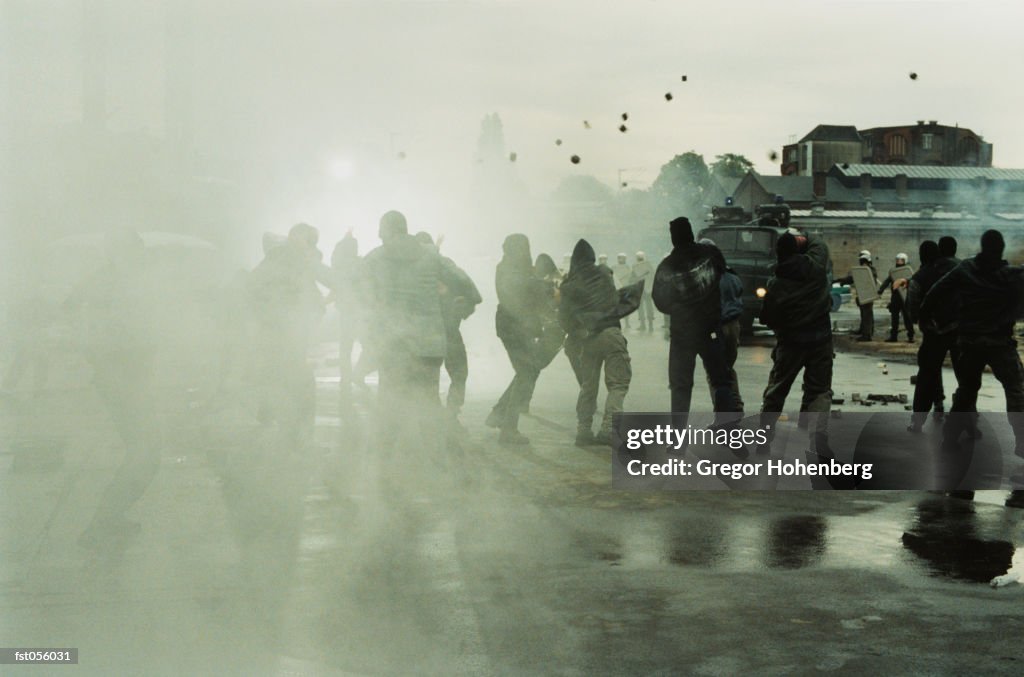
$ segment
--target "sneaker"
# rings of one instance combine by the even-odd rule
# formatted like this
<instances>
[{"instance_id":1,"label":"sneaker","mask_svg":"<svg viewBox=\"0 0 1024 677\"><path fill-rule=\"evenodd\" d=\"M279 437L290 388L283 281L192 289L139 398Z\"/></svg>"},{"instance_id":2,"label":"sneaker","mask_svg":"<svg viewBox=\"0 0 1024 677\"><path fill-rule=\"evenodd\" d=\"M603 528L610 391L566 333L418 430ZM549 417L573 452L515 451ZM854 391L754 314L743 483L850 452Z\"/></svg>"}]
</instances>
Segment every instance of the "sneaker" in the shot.
<instances>
[{"instance_id":1,"label":"sneaker","mask_svg":"<svg viewBox=\"0 0 1024 677\"><path fill-rule=\"evenodd\" d=\"M498 441L500 445L515 446L521 446L528 445L530 442L528 437L515 430L502 430Z\"/></svg>"},{"instance_id":2,"label":"sneaker","mask_svg":"<svg viewBox=\"0 0 1024 677\"><path fill-rule=\"evenodd\" d=\"M895 343L899 340L895 337L890 337L885 340L886 343Z\"/></svg>"}]
</instances>

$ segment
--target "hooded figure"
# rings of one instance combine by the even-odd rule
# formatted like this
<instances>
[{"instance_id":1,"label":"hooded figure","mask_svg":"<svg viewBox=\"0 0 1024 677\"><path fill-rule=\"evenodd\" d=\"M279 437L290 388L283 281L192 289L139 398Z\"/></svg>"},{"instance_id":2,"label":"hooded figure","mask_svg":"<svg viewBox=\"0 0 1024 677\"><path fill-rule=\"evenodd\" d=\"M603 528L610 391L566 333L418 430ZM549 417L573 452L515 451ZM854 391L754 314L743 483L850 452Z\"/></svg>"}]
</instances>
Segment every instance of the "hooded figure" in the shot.
<instances>
[{"instance_id":1,"label":"hooded figure","mask_svg":"<svg viewBox=\"0 0 1024 677\"><path fill-rule=\"evenodd\" d=\"M569 273L562 285L559 315L563 327L568 334L566 352L581 388L577 402L577 445L610 444L612 420L615 413L621 412L631 379L631 367L626 340L620 329L619 319L624 311L612 277L597 266L594 250L588 242L580 239L573 252ZM607 394L604 414L598 435L593 434L592 426L603 367Z\"/></svg>"},{"instance_id":2,"label":"hooded figure","mask_svg":"<svg viewBox=\"0 0 1024 677\"><path fill-rule=\"evenodd\" d=\"M976 412L977 398L985 365L989 366L1004 390L1008 412L1024 412L1024 373L1013 336L1014 323L1022 316L1024 270L1017 266L1009 266L1003 258L1005 244L1000 231L988 230L981 237L981 252L973 258L964 260L933 285L921 304L921 317L926 320L951 304L959 306L959 325L956 345L960 353L957 375L958 387L953 397L951 415L946 418L943 433L944 445L956 445L960 433L971 428L972 419L962 412ZM1016 440L1016 454L1024 458L1024 422L1018 414L1009 418Z\"/></svg>"},{"instance_id":3,"label":"hooded figure","mask_svg":"<svg viewBox=\"0 0 1024 677\"><path fill-rule=\"evenodd\" d=\"M918 353L918 373L914 391L912 420L908 430L912 432L920 432L930 409L934 407L937 418L942 418L944 410L944 391L941 367L949 353L956 373L960 356L955 343L956 316L960 313L953 302L942 308L942 314L923 319L920 311L923 298L937 282L956 266L952 259L941 256L939 245L935 241L927 240L920 245L919 252L920 268L910 279L907 294L907 309L912 321L917 322L922 334L922 341Z\"/></svg>"},{"instance_id":4,"label":"hooded figure","mask_svg":"<svg viewBox=\"0 0 1024 677\"><path fill-rule=\"evenodd\" d=\"M690 411L696 357L700 356L706 372L711 376L715 412L738 410L737 398L730 388L720 330L721 311L720 280L726 268L724 257L715 246L695 242L691 224L686 217L680 217L670 222L670 234L674 248L656 269L652 298L657 308L670 316L669 382L673 412L686 413Z\"/></svg>"},{"instance_id":5,"label":"hooded figure","mask_svg":"<svg viewBox=\"0 0 1024 677\"><path fill-rule=\"evenodd\" d=\"M518 431L518 422L521 413L526 409L541 368L538 343L543 331L543 306L552 289L535 275L528 237L522 234L511 234L503 242L503 256L496 269L495 285L498 301L495 321L496 331L506 350L515 373L511 382L488 416L486 425L500 429L499 444L526 445L530 440Z\"/></svg>"},{"instance_id":6,"label":"hooded figure","mask_svg":"<svg viewBox=\"0 0 1024 677\"><path fill-rule=\"evenodd\" d=\"M418 413L427 413L438 401L440 368L446 353L446 334L442 310L441 288L457 284L434 247L426 246L409 233L404 215L392 210L381 218L379 231L382 244L365 257L365 269L369 279L379 360L380 394L389 399L397 397L414 406Z\"/></svg>"},{"instance_id":7,"label":"hooded figure","mask_svg":"<svg viewBox=\"0 0 1024 677\"><path fill-rule=\"evenodd\" d=\"M456 265L449 257L441 256L442 267L445 272L446 283L441 287L441 309L445 327L446 352L443 365L450 378L450 384L446 402L447 413L453 426L461 432L465 431L458 418L465 401L465 391L469 368L467 353L461 331L461 322L469 317L483 300L477 288L467 273ZM433 251L439 252L439 246L428 233L421 231L415 235L419 242Z\"/></svg>"},{"instance_id":8,"label":"hooded figure","mask_svg":"<svg viewBox=\"0 0 1024 677\"><path fill-rule=\"evenodd\" d=\"M772 354L773 364L763 398L761 413L761 427L773 431L795 379L803 370L803 392L801 411L817 414L814 427L814 450L823 455L827 454L827 422L831 404L831 390L834 360L830 316L831 305L830 282L828 274L830 261L828 249L822 240L786 232L779 236L776 248L778 261L772 278L768 280L760 319L775 331L777 342ZM759 446L759 453L770 453L770 445Z\"/></svg>"}]
</instances>

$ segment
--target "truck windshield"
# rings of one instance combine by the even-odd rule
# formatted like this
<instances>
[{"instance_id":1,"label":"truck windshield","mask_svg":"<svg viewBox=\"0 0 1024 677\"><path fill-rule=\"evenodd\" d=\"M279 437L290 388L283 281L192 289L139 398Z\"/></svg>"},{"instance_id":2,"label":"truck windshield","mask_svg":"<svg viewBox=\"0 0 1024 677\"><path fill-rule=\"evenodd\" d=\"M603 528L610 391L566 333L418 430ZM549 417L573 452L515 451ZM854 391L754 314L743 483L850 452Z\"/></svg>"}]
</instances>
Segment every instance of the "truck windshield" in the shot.
<instances>
[{"instance_id":1,"label":"truck windshield","mask_svg":"<svg viewBox=\"0 0 1024 677\"><path fill-rule=\"evenodd\" d=\"M734 253L765 255L771 255L773 248L773 239L771 231L753 228L724 228L720 229L711 229L704 232L702 236L709 238L714 241L723 254Z\"/></svg>"}]
</instances>

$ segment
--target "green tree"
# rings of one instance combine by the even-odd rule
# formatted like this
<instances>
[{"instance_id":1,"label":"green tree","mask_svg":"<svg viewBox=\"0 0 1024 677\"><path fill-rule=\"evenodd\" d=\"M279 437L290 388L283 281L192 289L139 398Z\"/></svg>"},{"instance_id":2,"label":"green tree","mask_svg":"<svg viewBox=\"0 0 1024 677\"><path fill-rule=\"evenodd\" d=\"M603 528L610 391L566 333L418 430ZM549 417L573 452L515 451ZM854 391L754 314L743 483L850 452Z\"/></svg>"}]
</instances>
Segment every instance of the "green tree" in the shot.
<instances>
[{"instance_id":1,"label":"green tree","mask_svg":"<svg viewBox=\"0 0 1024 677\"><path fill-rule=\"evenodd\" d=\"M662 167L650 190L653 198L664 215L670 217L681 215L694 216L701 210L703 191L711 174L701 154L690 151L675 157Z\"/></svg>"},{"instance_id":2,"label":"green tree","mask_svg":"<svg viewBox=\"0 0 1024 677\"><path fill-rule=\"evenodd\" d=\"M747 174L747 172L753 169L753 163L743 155L728 153L716 156L715 160L710 166L711 173L719 177L741 178Z\"/></svg>"}]
</instances>

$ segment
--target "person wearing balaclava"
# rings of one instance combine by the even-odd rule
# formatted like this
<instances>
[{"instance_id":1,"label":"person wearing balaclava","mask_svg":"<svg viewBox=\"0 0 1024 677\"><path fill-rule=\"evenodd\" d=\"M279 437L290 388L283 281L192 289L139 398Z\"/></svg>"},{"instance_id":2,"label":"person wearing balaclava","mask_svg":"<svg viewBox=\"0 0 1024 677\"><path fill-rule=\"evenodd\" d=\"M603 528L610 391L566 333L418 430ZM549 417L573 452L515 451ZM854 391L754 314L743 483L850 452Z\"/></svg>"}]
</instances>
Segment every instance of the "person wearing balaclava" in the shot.
<instances>
[{"instance_id":1,"label":"person wearing balaclava","mask_svg":"<svg viewBox=\"0 0 1024 677\"><path fill-rule=\"evenodd\" d=\"M529 445L529 439L518 430L520 414L528 407L528 402L540 372L540 360L538 342L542 335L544 302L551 289L536 275L527 236L518 233L507 236L503 244L503 256L496 269L495 286L498 302L495 320L496 333L504 345L514 371L513 379L486 419L486 425L500 429L499 443L507 445Z\"/></svg>"},{"instance_id":2,"label":"person wearing balaclava","mask_svg":"<svg viewBox=\"0 0 1024 677\"><path fill-rule=\"evenodd\" d=\"M911 432L921 432L929 410L934 407L936 420L942 420L944 409L944 394L942 370L946 355L950 355L955 373L959 362L959 354L955 343L956 308L943 308L940 315L922 319L920 309L922 300L934 284L957 266L952 257L943 257L939 246L935 241L927 240L920 245L919 252L920 268L909 280L906 306L912 321L918 324L923 338L917 355L918 371L913 400L911 425L907 428Z\"/></svg>"},{"instance_id":3,"label":"person wearing balaclava","mask_svg":"<svg viewBox=\"0 0 1024 677\"><path fill-rule=\"evenodd\" d=\"M958 309L957 346L960 352L956 376L959 384L952 398L952 406L943 428L943 447L955 448L961 433L970 431L985 367L989 366L1004 390L1007 410L1016 441L1015 453L1020 458L1024 458L1024 396L1024 371L1013 335L1014 324L1022 315L1024 271L1020 266L1010 266L1003 258L1005 243L1002 234L996 230L988 230L981 237L981 253L963 261L933 285L921 305L921 317L926 321L936 316L939 311L953 306Z\"/></svg>"},{"instance_id":4,"label":"person wearing balaclava","mask_svg":"<svg viewBox=\"0 0 1024 677\"><path fill-rule=\"evenodd\" d=\"M803 372L801 411L811 416L812 450L823 456L829 456L827 425L831 404L834 353L830 313L832 304L828 271L830 261L828 248L822 240L804 235L791 229L779 236L776 246L777 262L773 275L767 282L760 318L763 323L776 333L776 345L772 353L773 364L762 400L760 424L772 436L790 390L798 375ZM760 454L770 453L770 443L757 447Z\"/></svg>"},{"instance_id":5,"label":"person wearing balaclava","mask_svg":"<svg viewBox=\"0 0 1024 677\"><path fill-rule=\"evenodd\" d=\"M674 413L690 412L696 358L700 356L715 393L713 407L716 412L729 412L738 410L736 394L731 390L726 368L720 328L721 306L719 282L727 265L718 247L695 242L691 224L686 217L680 217L669 223L673 251L659 265L655 273L652 295L655 306L670 317L669 385L671 393L671 408Z\"/></svg>"},{"instance_id":6,"label":"person wearing balaclava","mask_svg":"<svg viewBox=\"0 0 1024 677\"><path fill-rule=\"evenodd\" d=\"M908 258L906 254L900 253L895 257L894 265L889 271L887 276L878 289L880 295L887 289L891 290L891 297L888 306L891 316L891 330L886 342L897 342L901 317L906 329L908 342L914 342L914 328L907 309L904 293L900 289L905 284L899 281L911 277L914 271L912 267L908 265Z\"/></svg>"},{"instance_id":7,"label":"person wearing balaclava","mask_svg":"<svg viewBox=\"0 0 1024 677\"><path fill-rule=\"evenodd\" d=\"M622 333L616 310L619 303L619 295L612 277L597 267L594 250L586 240L580 239L574 248L569 272L560 289L559 317L563 328L567 333L566 352L575 368L580 387L577 403L577 446L598 445L610 445L613 415L622 411L632 374L627 342ZM596 412L602 368L607 394L603 416L597 435L592 432L593 418Z\"/></svg>"}]
</instances>

